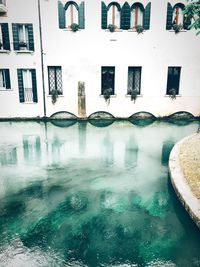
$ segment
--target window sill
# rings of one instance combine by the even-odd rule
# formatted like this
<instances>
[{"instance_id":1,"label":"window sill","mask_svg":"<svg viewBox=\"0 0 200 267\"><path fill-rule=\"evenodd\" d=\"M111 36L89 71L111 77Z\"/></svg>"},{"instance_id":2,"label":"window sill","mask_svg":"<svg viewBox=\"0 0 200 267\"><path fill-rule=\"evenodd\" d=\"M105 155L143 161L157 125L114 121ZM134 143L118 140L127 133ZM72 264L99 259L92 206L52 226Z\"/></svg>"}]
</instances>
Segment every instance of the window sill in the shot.
<instances>
[{"instance_id":1,"label":"window sill","mask_svg":"<svg viewBox=\"0 0 200 267\"><path fill-rule=\"evenodd\" d=\"M58 97L64 97L63 93L62 95L58 95ZM53 96L48 94L47 97L51 97Z\"/></svg>"},{"instance_id":2,"label":"window sill","mask_svg":"<svg viewBox=\"0 0 200 267\"><path fill-rule=\"evenodd\" d=\"M20 102L20 104L26 104L24 105L31 104L38 104L38 102Z\"/></svg>"},{"instance_id":3,"label":"window sill","mask_svg":"<svg viewBox=\"0 0 200 267\"><path fill-rule=\"evenodd\" d=\"M143 31L138 33L137 30L133 29L129 29L126 31L130 32L134 32L140 34L145 32L147 30L143 30Z\"/></svg>"},{"instance_id":4,"label":"window sill","mask_svg":"<svg viewBox=\"0 0 200 267\"><path fill-rule=\"evenodd\" d=\"M6 50L2 49L1 51L0 49L0 53L2 53L9 54L10 52L10 50Z\"/></svg>"},{"instance_id":5,"label":"window sill","mask_svg":"<svg viewBox=\"0 0 200 267\"><path fill-rule=\"evenodd\" d=\"M131 95L130 94L126 94L125 97L129 97L130 99ZM143 95L142 94L138 94L137 97L143 97Z\"/></svg>"},{"instance_id":6,"label":"window sill","mask_svg":"<svg viewBox=\"0 0 200 267\"><path fill-rule=\"evenodd\" d=\"M118 96L115 94L111 95L110 94L110 98L116 98ZM104 98L104 95L102 94L98 95L102 98Z\"/></svg>"},{"instance_id":7,"label":"window sill","mask_svg":"<svg viewBox=\"0 0 200 267\"><path fill-rule=\"evenodd\" d=\"M189 30L180 30L179 32L175 33L175 31L173 30L169 30L167 31L172 32L176 34L177 34L183 32L187 32Z\"/></svg>"},{"instance_id":8,"label":"window sill","mask_svg":"<svg viewBox=\"0 0 200 267\"><path fill-rule=\"evenodd\" d=\"M0 88L0 91L15 91L12 89Z\"/></svg>"},{"instance_id":9,"label":"window sill","mask_svg":"<svg viewBox=\"0 0 200 267\"><path fill-rule=\"evenodd\" d=\"M123 30L121 29L116 29L112 32L108 29L105 29L106 32L115 33L116 32L123 32Z\"/></svg>"},{"instance_id":10,"label":"window sill","mask_svg":"<svg viewBox=\"0 0 200 267\"><path fill-rule=\"evenodd\" d=\"M34 51L26 50L15 50L15 53L18 54L33 54Z\"/></svg>"},{"instance_id":11,"label":"window sill","mask_svg":"<svg viewBox=\"0 0 200 267\"><path fill-rule=\"evenodd\" d=\"M170 99L171 95L164 95L164 97L169 97ZM181 95L179 94L177 95L175 96L177 97L181 97Z\"/></svg>"}]
</instances>

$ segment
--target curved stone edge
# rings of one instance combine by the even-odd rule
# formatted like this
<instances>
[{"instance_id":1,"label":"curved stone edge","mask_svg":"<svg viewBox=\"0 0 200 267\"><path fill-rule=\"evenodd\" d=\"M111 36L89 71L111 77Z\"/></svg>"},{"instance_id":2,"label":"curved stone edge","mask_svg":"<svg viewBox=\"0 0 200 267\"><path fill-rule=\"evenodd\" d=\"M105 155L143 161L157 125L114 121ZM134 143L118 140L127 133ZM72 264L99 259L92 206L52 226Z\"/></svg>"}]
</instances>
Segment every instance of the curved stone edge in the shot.
<instances>
[{"instance_id":1,"label":"curved stone edge","mask_svg":"<svg viewBox=\"0 0 200 267\"><path fill-rule=\"evenodd\" d=\"M172 185L179 199L188 213L192 219L200 229L200 200L198 200L191 190L185 178L181 169L179 157L180 149L181 145L186 141L192 137L198 134L193 134L183 139L177 143L175 145L172 150L170 154L169 163L169 172Z\"/></svg>"}]
</instances>

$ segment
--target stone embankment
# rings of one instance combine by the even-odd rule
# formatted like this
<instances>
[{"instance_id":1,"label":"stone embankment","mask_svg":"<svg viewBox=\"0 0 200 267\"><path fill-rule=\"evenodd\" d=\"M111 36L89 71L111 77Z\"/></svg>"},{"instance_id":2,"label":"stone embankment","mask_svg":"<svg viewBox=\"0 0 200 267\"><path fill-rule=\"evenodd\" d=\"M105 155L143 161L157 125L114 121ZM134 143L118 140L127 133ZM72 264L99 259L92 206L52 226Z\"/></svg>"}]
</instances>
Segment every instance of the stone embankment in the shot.
<instances>
[{"instance_id":1,"label":"stone embankment","mask_svg":"<svg viewBox=\"0 0 200 267\"><path fill-rule=\"evenodd\" d=\"M179 141L173 148L170 155L169 164L169 170L172 183L177 195L185 208L195 223L200 229L200 133L196 133Z\"/></svg>"}]
</instances>

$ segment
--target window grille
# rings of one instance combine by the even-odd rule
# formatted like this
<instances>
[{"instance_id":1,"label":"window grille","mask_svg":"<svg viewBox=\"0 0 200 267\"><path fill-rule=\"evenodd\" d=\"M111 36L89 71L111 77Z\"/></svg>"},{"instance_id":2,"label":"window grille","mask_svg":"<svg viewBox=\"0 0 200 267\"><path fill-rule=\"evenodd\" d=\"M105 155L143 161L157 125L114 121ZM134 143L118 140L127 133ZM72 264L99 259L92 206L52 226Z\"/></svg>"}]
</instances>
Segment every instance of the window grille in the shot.
<instances>
[{"instance_id":1,"label":"window grille","mask_svg":"<svg viewBox=\"0 0 200 267\"><path fill-rule=\"evenodd\" d=\"M48 69L49 85L49 93L50 95L53 90L59 91L58 92L58 94L62 94L62 70L60 66L49 66Z\"/></svg>"},{"instance_id":2,"label":"window grille","mask_svg":"<svg viewBox=\"0 0 200 267\"><path fill-rule=\"evenodd\" d=\"M130 94L134 91L138 94L140 94L141 80L141 67L129 67L128 70L128 94Z\"/></svg>"}]
</instances>

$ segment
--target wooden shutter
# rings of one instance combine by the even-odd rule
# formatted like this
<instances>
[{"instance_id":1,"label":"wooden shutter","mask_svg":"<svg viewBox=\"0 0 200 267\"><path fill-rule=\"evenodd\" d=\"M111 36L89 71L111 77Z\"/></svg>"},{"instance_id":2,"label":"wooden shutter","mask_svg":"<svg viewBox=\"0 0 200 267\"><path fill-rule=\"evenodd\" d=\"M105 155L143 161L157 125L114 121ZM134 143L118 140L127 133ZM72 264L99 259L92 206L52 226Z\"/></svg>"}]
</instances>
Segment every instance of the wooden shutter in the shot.
<instances>
[{"instance_id":1,"label":"wooden shutter","mask_svg":"<svg viewBox=\"0 0 200 267\"><path fill-rule=\"evenodd\" d=\"M27 24L28 31L28 35L29 49L30 51L34 51L34 44L33 29L33 25L31 24Z\"/></svg>"},{"instance_id":2,"label":"wooden shutter","mask_svg":"<svg viewBox=\"0 0 200 267\"><path fill-rule=\"evenodd\" d=\"M59 26L60 29L64 29L65 27L65 10L61 1L58 1L58 12Z\"/></svg>"},{"instance_id":3,"label":"wooden shutter","mask_svg":"<svg viewBox=\"0 0 200 267\"><path fill-rule=\"evenodd\" d=\"M102 29L107 29L107 8L104 2L101 2L101 25Z\"/></svg>"},{"instance_id":4,"label":"wooden shutter","mask_svg":"<svg viewBox=\"0 0 200 267\"><path fill-rule=\"evenodd\" d=\"M171 4L169 2L167 5L167 14L166 25L166 29L169 30L172 28L172 23L173 13L173 9Z\"/></svg>"},{"instance_id":5,"label":"wooden shutter","mask_svg":"<svg viewBox=\"0 0 200 267\"><path fill-rule=\"evenodd\" d=\"M19 101L21 102L25 102L24 97L24 89L23 80L22 69L17 69L18 81L19 95Z\"/></svg>"},{"instance_id":6,"label":"wooden shutter","mask_svg":"<svg viewBox=\"0 0 200 267\"><path fill-rule=\"evenodd\" d=\"M85 24L84 9L84 2L80 2L82 3L79 5L79 25L80 29L84 29L85 28Z\"/></svg>"},{"instance_id":7,"label":"wooden shutter","mask_svg":"<svg viewBox=\"0 0 200 267\"><path fill-rule=\"evenodd\" d=\"M6 89L11 89L10 78L10 76L9 69L5 69L5 75L6 85Z\"/></svg>"},{"instance_id":8,"label":"wooden shutter","mask_svg":"<svg viewBox=\"0 0 200 267\"><path fill-rule=\"evenodd\" d=\"M121 29L126 29L124 30L130 29L130 19L131 13L129 4L126 1L122 7L121 14Z\"/></svg>"},{"instance_id":9,"label":"wooden shutter","mask_svg":"<svg viewBox=\"0 0 200 267\"><path fill-rule=\"evenodd\" d=\"M35 69L31 69L32 79L32 84L33 98L33 102L38 102L37 91L36 75L36 70Z\"/></svg>"},{"instance_id":10,"label":"wooden shutter","mask_svg":"<svg viewBox=\"0 0 200 267\"><path fill-rule=\"evenodd\" d=\"M2 23L2 29L3 45L3 49L8 50L10 50L10 43L9 36L8 23Z\"/></svg>"},{"instance_id":11,"label":"wooden shutter","mask_svg":"<svg viewBox=\"0 0 200 267\"><path fill-rule=\"evenodd\" d=\"M145 30L148 30L150 27L150 19L151 7L151 3L148 3L144 10L143 22L143 26Z\"/></svg>"},{"instance_id":12,"label":"wooden shutter","mask_svg":"<svg viewBox=\"0 0 200 267\"><path fill-rule=\"evenodd\" d=\"M18 24L14 24L13 22L12 26L13 36L13 40L14 50L19 50L19 41L18 28Z\"/></svg>"}]
</instances>

